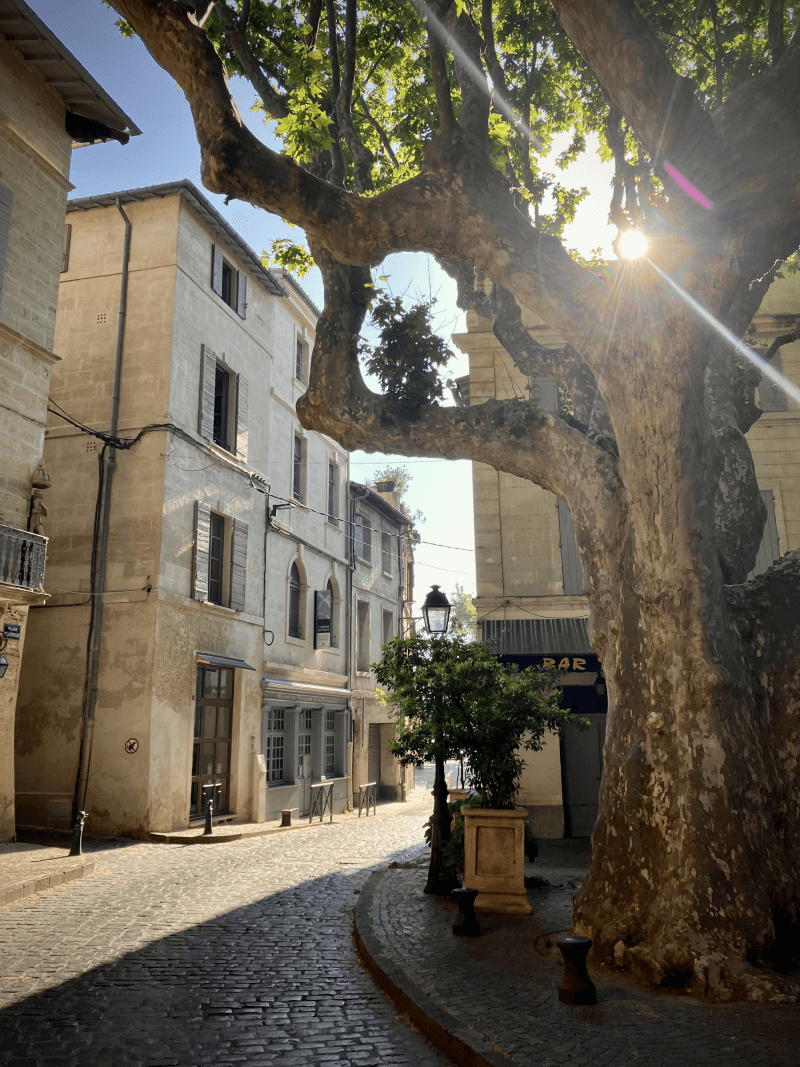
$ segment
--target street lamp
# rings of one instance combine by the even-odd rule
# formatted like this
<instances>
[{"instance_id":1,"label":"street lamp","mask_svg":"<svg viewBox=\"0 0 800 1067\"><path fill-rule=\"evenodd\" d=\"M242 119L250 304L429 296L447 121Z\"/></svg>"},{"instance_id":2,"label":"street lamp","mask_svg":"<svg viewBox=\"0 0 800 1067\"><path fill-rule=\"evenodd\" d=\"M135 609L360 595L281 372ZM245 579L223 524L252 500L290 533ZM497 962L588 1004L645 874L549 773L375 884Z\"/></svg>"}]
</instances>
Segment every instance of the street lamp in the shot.
<instances>
[{"instance_id":1,"label":"street lamp","mask_svg":"<svg viewBox=\"0 0 800 1067\"><path fill-rule=\"evenodd\" d=\"M440 635L447 632L451 606L445 594L441 592L439 585L433 585L422 606L425 628L429 635Z\"/></svg>"},{"instance_id":2,"label":"street lamp","mask_svg":"<svg viewBox=\"0 0 800 1067\"><path fill-rule=\"evenodd\" d=\"M448 895L454 887L454 879L445 875L441 868L441 847L443 843L449 841L451 836L451 818L447 805L448 790L445 781L443 755L437 754L435 758L435 776L433 789L434 807L431 823L431 854L428 878L425 888L426 893L438 895ZM422 606L425 629L430 636L442 637L447 631L451 606L445 594L441 592L438 585L433 585ZM435 657L437 649L437 642L432 642L431 653ZM436 695L435 700L440 701L440 696ZM438 719L441 725L441 714Z\"/></svg>"}]
</instances>

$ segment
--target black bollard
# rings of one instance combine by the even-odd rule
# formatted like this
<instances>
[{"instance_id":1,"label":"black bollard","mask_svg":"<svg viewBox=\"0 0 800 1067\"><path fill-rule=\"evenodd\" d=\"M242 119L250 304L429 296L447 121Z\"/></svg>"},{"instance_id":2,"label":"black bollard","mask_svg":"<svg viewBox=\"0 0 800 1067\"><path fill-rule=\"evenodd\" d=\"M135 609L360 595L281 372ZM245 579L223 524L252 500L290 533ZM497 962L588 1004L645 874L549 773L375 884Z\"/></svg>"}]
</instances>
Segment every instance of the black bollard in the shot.
<instances>
[{"instance_id":1,"label":"black bollard","mask_svg":"<svg viewBox=\"0 0 800 1067\"><path fill-rule=\"evenodd\" d=\"M292 818L292 809L284 809L281 814L282 816L281 823L281 827L290 827Z\"/></svg>"},{"instance_id":2,"label":"black bollard","mask_svg":"<svg viewBox=\"0 0 800 1067\"><path fill-rule=\"evenodd\" d=\"M205 825L203 833L203 836L212 834L213 832L212 824L213 804L213 792L209 792L206 806L205 821Z\"/></svg>"},{"instance_id":3,"label":"black bollard","mask_svg":"<svg viewBox=\"0 0 800 1067\"><path fill-rule=\"evenodd\" d=\"M452 931L454 935L469 937L476 937L481 935L481 925L474 912L475 899L478 895L478 890L467 888L457 888L451 891L450 896L459 905L459 913L456 921L452 926Z\"/></svg>"},{"instance_id":4,"label":"black bollard","mask_svg":"<svg viewBox=\"0 0 800 1067\"><path fill-rule=\"evenodd\" d=\"M593 1005L597 1003L596 988L588 974L587 965L587 956L592 944L591 939L577 935L566 935L556 939L556 943L562 954L564 961L564 977L558 993L559 999L562 1003L570 1005Z\"/></svg>"},{"instance_id":5,"label":"black bollard","mask_svg":"<svg viewBox=\"0 0 800 1067\"><path fill-rule=\"evenodd\" d=\"M82 849L82 841L84 822L87 816L87 811L77 811L73 832L71 847L70 856L80 856L83 854Z\"/></svg>"}]
</instances>

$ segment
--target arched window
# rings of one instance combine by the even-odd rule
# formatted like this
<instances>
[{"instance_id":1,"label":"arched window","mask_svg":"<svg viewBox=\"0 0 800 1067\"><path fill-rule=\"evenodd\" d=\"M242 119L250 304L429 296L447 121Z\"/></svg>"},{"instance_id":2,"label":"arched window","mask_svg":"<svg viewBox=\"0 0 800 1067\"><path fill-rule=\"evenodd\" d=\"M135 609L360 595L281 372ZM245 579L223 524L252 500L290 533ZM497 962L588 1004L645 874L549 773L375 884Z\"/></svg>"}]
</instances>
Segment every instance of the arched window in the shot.
<instances>
[{"instance_id":1,"label":"arched window","mask_svg":"<svg viewBox=\"0 0 800 1067\"><path fill-rule=\"evenodd\" d=\"M289 635L298 638L302 638L301 601L301 583L299 571L297 565L293 564L290 572L289 589Z\"/></svg>"},{"instance_id":2,"label":"arched window","mask_svg":"<svg viewBox=\"0 0 800 1067\"><path fill-rule=\"evenodd\" d=\"M337 606L337 596L332 581L329 579L327 583L327 591L330 597L331 612L330 647L338 647Z\"/></svg>"}]
</instances>

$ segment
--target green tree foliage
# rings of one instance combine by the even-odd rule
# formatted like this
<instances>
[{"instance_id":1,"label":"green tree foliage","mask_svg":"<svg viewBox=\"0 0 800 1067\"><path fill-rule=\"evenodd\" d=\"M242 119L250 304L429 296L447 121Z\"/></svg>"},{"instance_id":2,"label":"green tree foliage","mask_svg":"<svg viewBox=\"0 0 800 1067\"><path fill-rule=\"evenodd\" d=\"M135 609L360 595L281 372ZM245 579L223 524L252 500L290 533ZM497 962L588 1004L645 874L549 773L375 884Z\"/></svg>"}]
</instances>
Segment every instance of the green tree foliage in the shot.
<instances>
[{"instance_id":1,"label":"green tree foliage","mask_svg":"<svg viewBox=\"0 0 800 1067\"><path fill-rule=\"evenodd\" d=\"M389 742L390 750L405 764L438 759L455 759L463 749L469 764L467 784L481 794L483 807L512 808L524 764L519 752L541 750L547 732L558 731L574 717L560 707L561 691L554 670L518 669L516 665L503 665L484 645L459 639L429 639L416 635L409 638L396 638L385 647L383 660L373 666L378 684L391 694L382 698L394 708L398 723L397 739Z\"/></svg>"},{"instance_id":2,"label":"green tree foliage","mask_svg":"<svg viewBox=\"0 0 800 1067\"><path fill-rule=\"evenodd\" d=\"M449 624L449 634L463 640L471 641L477 639L477 611L472 601L472 595L466 592L461 584L456 583L454 592L450 595L451 607L451 612Z\"/></svg>"}]
</instances>

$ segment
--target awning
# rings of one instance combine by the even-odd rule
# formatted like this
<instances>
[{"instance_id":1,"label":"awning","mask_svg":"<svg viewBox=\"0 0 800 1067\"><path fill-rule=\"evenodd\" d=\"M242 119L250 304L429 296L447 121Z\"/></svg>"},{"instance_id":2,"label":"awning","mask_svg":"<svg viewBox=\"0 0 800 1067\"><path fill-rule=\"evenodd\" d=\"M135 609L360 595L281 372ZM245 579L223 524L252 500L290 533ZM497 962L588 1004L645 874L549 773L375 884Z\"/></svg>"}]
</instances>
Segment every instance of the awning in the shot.
<instances>
[{"instance_id":1,"label":"awning","mask_svg":"<svg viewBox=\"0 0 800 1067\"><path fill-rule=\"evenodd\" d=\"M562 618L540 619L484 620L479 624L482 629L482 641L497 655L594 655L593 650L589 642L586 620L582 618Z\"/></svg>"},{"instance_id":2,"label":"awning","mask_svg":"<svg viewBox=\"0 0 800 1067\"><path fill-rule=\"evenodd\" d=\"M197 657L200 662L232 668L244 669L253 671L256 669L240 658L202 652L196 652Z\"/></svg>"},{"instance_id":3,"label":"awning","mask_svg":"<svg viewBox=\"0 0 800 1067\"><path fill-rule=\"evenodd\" d=\"M294 703L315 706L335 706L343 710L352 694L349 689L335 687L293 682L283 679L278 679L262 676L261 683L265 701L277 701L288 705Z\"/></svg>"}]
</instances>

